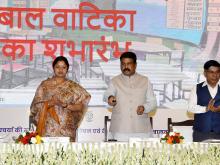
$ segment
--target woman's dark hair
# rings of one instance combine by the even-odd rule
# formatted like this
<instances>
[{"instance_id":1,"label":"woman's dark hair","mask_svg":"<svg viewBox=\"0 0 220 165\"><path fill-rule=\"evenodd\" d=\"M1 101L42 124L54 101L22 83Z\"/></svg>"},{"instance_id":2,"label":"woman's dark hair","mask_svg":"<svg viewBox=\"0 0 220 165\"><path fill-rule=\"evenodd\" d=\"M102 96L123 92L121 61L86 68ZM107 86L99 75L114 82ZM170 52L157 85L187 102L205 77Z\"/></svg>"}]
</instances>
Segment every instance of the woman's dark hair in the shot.
<instances>
[{"instance_id":1,"label":"woman's dark hair","mask_svg":"<svg viewBox=\"0 0 220 165\"><path fill-rule=\"evenodd\" d=\"M60 61L62 61L66 64L67 68L68 71L69 67L69 63L66 57L62 56L60 56L56 57L56 58L53 62L52 64L53 68L54 68L56 64Z\"/></svg>"},{"instance_id":2,"label":"woman's dark hair","mask_svg":"<svg viewBox=\"0 0 220 165\"><path fill-rule=\"evenodd\" d=\"M211 60L207 61L204 65L204 70L208 70L211 66L218 67L220 68L220 64L216 61L214 60Z\"/></svg>"},{"instance_id":3,"label":"woman's dark hair","mask_svg":"<svg viewBox=\"0 0 220 165\"><path fill-rule=\"evenodd\" d=\"M131 52L125 52L123 53L122 53L120 57L120 61L122 61L123 58L129 58L133 59L133 62L136 63L137 58L135 53Z\"/></svg>"}]
</instances>

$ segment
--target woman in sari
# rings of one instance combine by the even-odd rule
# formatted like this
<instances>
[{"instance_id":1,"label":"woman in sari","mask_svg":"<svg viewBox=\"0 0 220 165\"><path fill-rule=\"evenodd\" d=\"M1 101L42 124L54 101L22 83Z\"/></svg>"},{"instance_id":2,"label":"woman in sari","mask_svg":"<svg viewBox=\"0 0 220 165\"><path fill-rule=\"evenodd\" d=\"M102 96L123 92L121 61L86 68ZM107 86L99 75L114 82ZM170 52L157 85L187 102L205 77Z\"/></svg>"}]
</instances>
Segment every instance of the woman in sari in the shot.
<instances>
[{"instance_id":1,"label":"woman in sari","mask_svg":"<svg viewBox=\"0 0 220 165\"><path fill-rule=\"evenodd\" d=\"M88 104L90 99L90 94L83 88L78 84L73 81L67 79L66 76L69 68L69 64L67 59L62 56L58 56L53 62L52 67L53 65L54 76L43 81L37 89L33 100L31 106L31 114L30 114L34 124L36 125L38 134L42 136L59 137L70 137L70 141L74 142L76 137L76 131L80 123L83 118Z\"/></svg>"}]
</instances>

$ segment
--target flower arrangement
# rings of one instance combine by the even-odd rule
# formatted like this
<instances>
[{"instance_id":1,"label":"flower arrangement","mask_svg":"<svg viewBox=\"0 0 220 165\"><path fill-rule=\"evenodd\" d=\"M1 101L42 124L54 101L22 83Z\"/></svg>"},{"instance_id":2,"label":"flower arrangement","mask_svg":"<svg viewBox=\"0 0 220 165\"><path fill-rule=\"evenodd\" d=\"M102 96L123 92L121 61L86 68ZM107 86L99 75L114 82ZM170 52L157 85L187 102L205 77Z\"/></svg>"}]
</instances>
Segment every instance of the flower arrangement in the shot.
<instances>
[{"instance_id":1,"label":"flower arrangement","mask_svg":"<svg viewBox=\"0 0 220 165\"><path fill-rule=\"evenodd\" d=\"M184 137L178 132L169 132L165 134L164 134L160 140L163 144L164 142L168 144L174 144L183 143Z\"/></svg>"},{"instance_id":2,"label":"flower arrangement","mask_svg":"<svg viewBox=\"0 0 220 165\"><path fill-rule=\"evenodd\" d=\"M175 164L179 165L184 164L210 164L214 164L219 165L220 163L219 154L220 156L220 146L215 144L191 143L190 147L183 144L181 148L174 145L164 145L157 143L154 146L152 142L145 142L139 147L135 145L132 147L128 144L117 144L117 143L110 145L108 144L102 145L99 143L93 144L95 143L76 143L72 144L70 143L66 145L54 143L49 145L44 144L40 145L34 145L31 147L18 147L13 144L1 145L0 143L0 164L9 165L17 164L22 165L26 165L28 164L33 165L37 164L38 165L62 164L69 165L75 164L92 165L96 164L109 165L120 165L125 164L129 165L152 164Z\"/></svg>"},{"instance_id":3,"label":"flower arrangement","mask_svg":"<svg viewBox=\"0 0 220 165\"><path fill-rule=\"evenodd\" d=\"M28 132L24 132L20 135L18 137L15 141L16 143L20 143L25 145L26 144L38 144L43 143L42 137L37 134L39 133L35 132L31 132L27 131Z\"/></svg>"}]
</instances>

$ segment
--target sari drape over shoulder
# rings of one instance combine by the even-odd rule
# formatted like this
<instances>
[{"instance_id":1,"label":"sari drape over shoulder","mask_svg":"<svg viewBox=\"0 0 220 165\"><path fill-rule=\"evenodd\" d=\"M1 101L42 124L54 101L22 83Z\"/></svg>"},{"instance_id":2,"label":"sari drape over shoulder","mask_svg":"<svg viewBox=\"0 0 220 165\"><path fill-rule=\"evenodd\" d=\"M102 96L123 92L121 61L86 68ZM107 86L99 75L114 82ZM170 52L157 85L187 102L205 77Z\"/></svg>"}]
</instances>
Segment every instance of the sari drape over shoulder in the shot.
<instances>
[{"instance_id":1,"label":"sari drape over shoulder","mask_svg":"<svg viewBox=\"0 0 220 165\"><path fill-rule=\"evenodd\" d=\"M36 92L33 100L31 106L31 116L34 122L37 127L37 131L43 136L59 137L60 136L70 137L70 141L75 141L76 131L80 124L83 118L88 104L90 99L90 94L83 88L78 84L70 80L66 80L60 84L56 84L53 78L49 78L41 83ZM52 98L56 98L62 102L68 105L78 104L82 103L84 108L79 111L72 111L57 105L51 108L48 108L48 101L52 99Z\"/></svg>"}]
</instances>

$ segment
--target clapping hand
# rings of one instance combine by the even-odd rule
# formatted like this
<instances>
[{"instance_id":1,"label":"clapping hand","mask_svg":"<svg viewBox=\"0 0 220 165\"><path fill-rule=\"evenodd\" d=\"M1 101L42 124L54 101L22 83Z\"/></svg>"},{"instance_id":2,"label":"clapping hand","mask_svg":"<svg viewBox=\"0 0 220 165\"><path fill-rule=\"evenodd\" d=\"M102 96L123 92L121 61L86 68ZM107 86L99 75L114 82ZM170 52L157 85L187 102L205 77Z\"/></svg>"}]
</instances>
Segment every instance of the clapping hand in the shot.
<instances>
[{"instance_id":1,"label":"clapping hand","mask_svg":"<svg viewBox=\"0 0 220 165\"><path fill-rule=\"evenodd\" d=\"M206 110L207 112L209 110L213 112L220 112L220 106L215 107L214 105L215 101L216 100L212 99L209 101L209 103Z\"/></svg>"}]
</instances>

